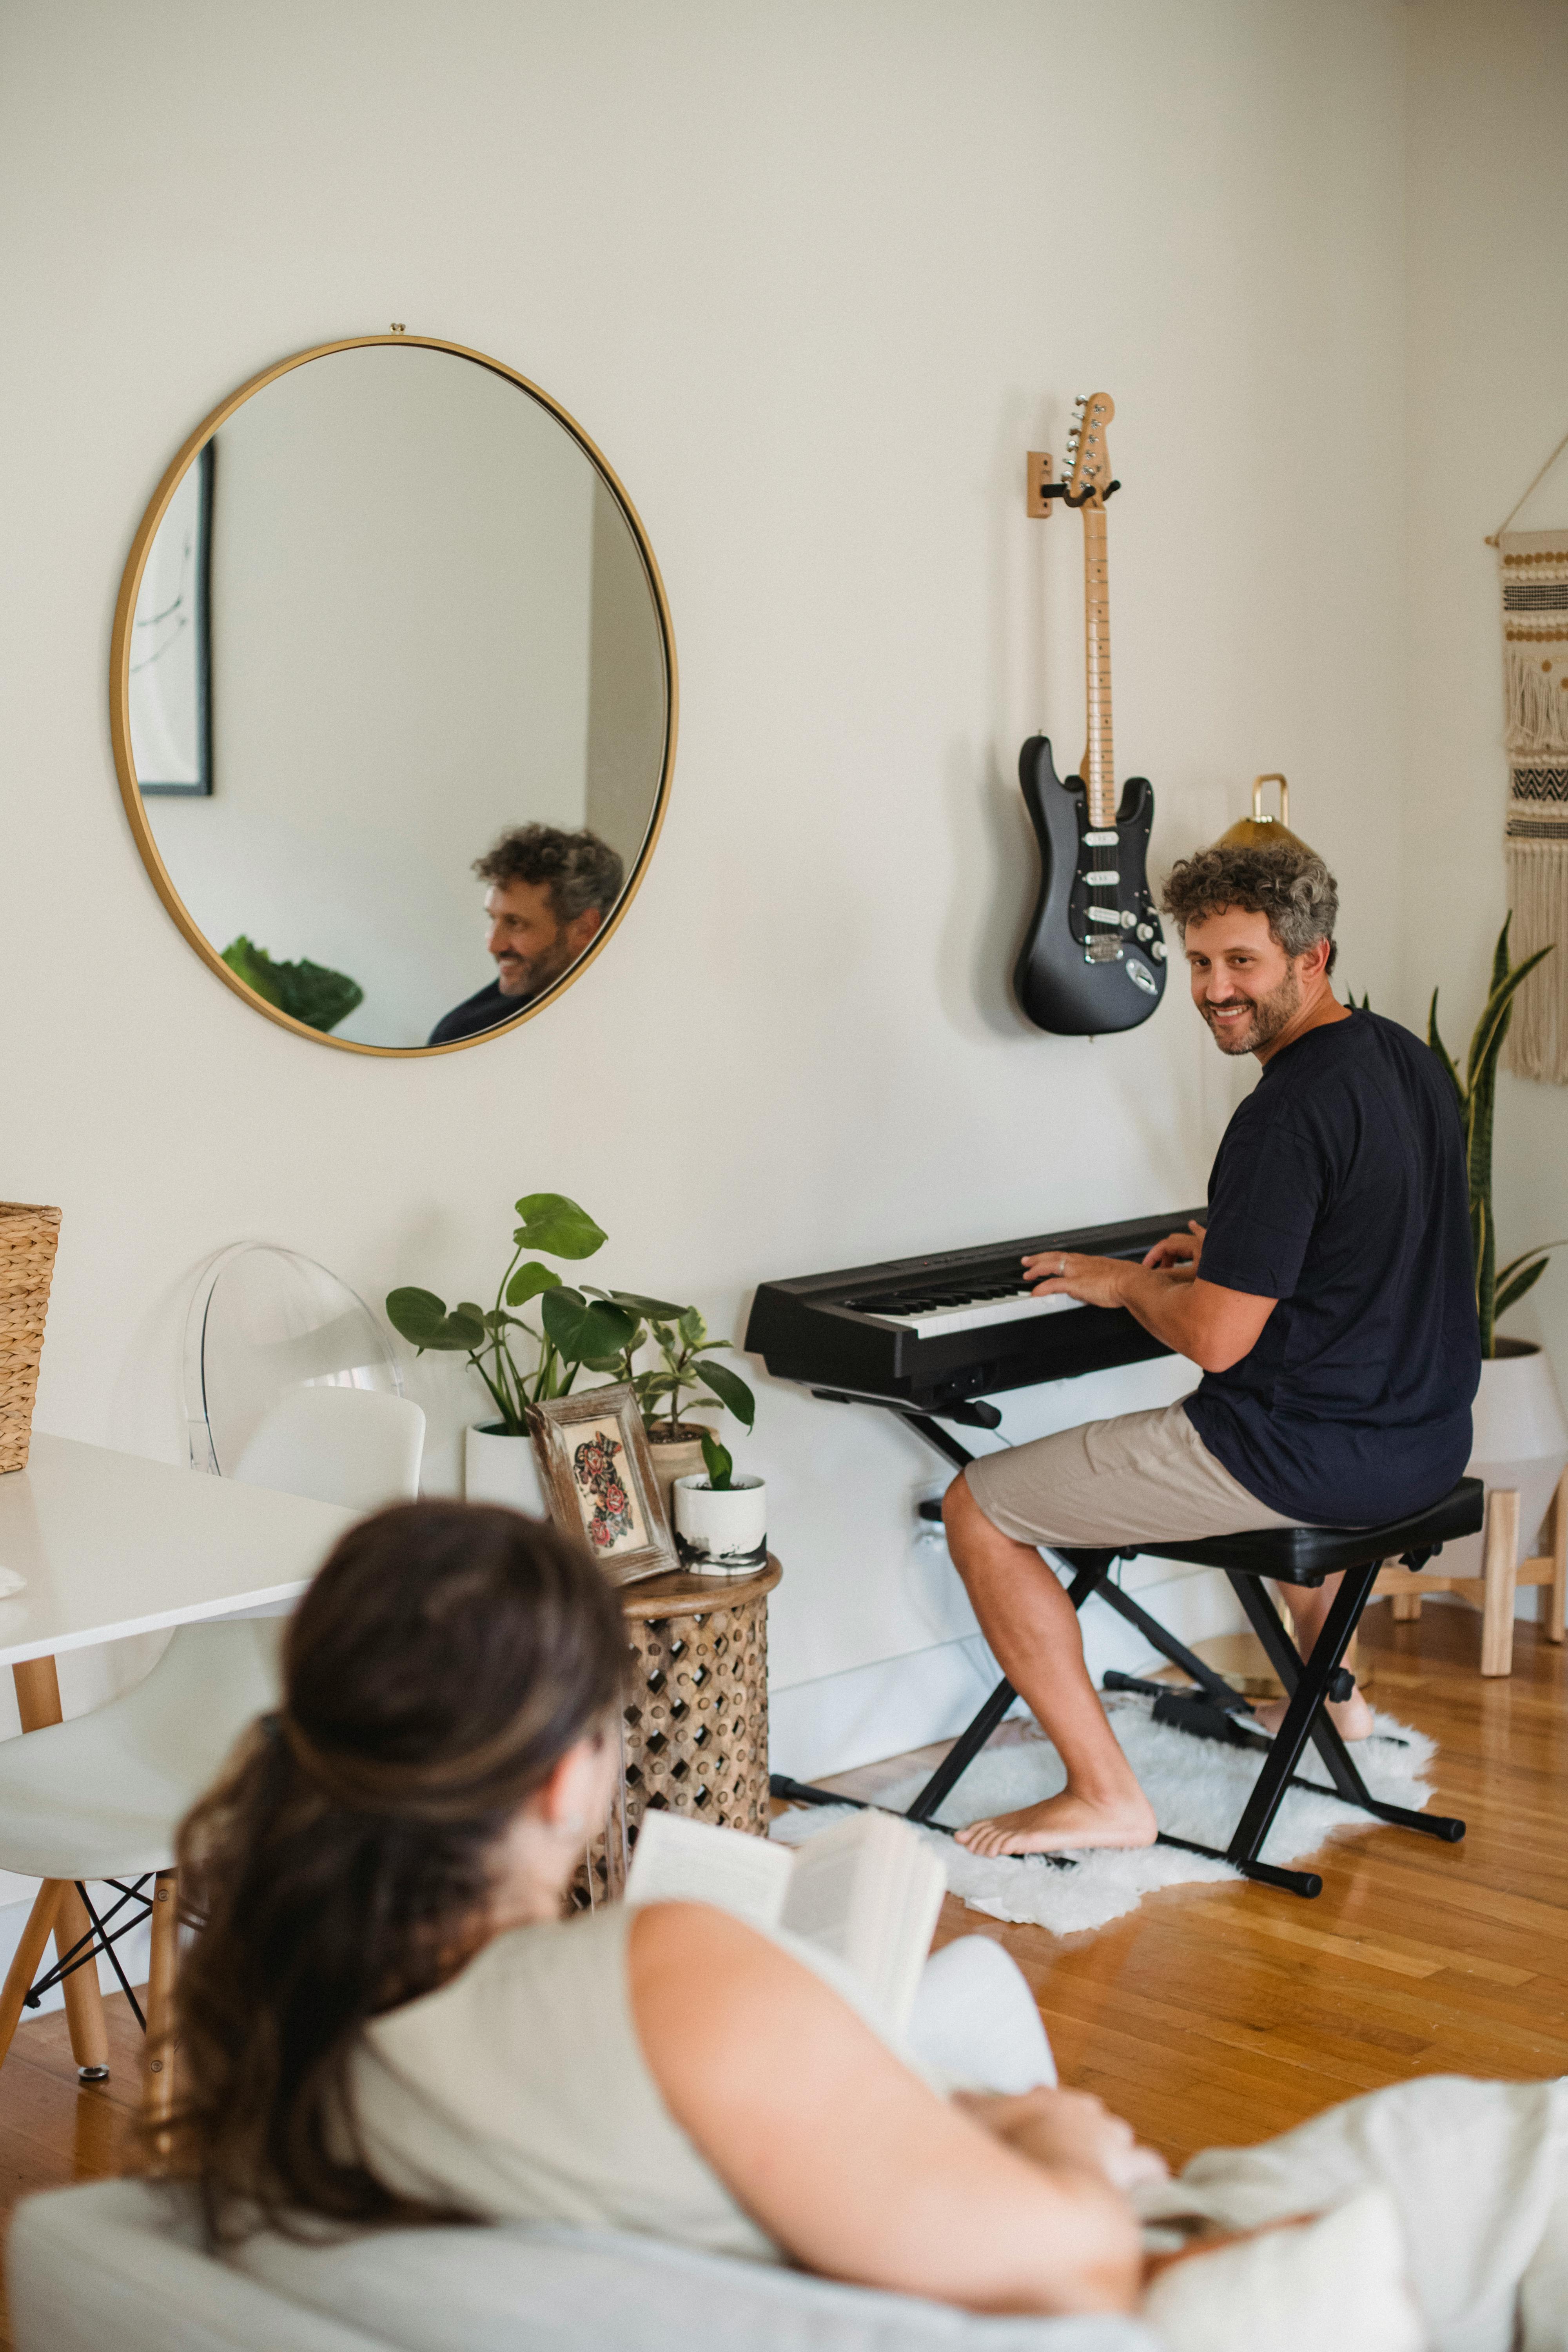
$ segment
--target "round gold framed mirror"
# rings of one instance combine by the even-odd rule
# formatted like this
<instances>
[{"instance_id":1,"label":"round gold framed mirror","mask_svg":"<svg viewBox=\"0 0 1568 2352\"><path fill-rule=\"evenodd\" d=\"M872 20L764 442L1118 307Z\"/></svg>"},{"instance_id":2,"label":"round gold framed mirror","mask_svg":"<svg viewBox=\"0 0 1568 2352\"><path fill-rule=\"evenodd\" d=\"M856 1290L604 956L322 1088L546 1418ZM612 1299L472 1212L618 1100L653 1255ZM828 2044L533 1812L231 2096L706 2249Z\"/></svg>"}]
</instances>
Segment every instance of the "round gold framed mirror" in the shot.
<instances>
[{"instance_id":1,"label":"round gold framed mirror","mask_svg":"<svg viewBox=\"0 0 1568 2352\"><path fill-rule=\"evenodd\" d=\"M121 795L142 856L165 907L203 961L259 1013L319 1043L372 1055L449 1052L511 1029L552 1003L609 941L646 872L666 810L677 735L678 677L669 614L651 547L622 484L586 434L550 395L499 361L457 344L396 331L311 347L245 383L200 423L169 466L135 535L121 581L111 640L110 727Z\"/></svg>"}]
</instances>

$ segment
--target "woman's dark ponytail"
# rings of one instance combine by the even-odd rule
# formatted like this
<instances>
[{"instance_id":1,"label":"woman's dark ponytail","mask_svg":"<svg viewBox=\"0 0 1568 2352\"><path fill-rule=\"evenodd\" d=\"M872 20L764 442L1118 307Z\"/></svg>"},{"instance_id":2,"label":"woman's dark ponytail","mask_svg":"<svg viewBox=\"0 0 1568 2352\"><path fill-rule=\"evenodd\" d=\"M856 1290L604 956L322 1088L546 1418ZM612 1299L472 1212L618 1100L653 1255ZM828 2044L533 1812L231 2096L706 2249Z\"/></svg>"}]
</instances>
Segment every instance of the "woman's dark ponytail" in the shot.
<instances>
[{"instance_id":1,"label":"woman's dark ponytail","mask_svg":"<svg viewBox=\"0 0 1568 2352\"><path fill-rule=\"evenodd\" d=\"M284 1654L284 1705L254 1727L222 1780L188 1815L177 1842L182 1906L200 1925L182 1969L176 2012L184 2098L159 2138L160 2166L199 2182L211 2231L220 2239L301 2208L350 2221L435 2216L386 2190L356 2148L346 2082L353 2042L369 2019L447 1980L486 1938L491 1849L507 1822L569 1748L616 1706L626 1651L620 1607L598 1569L546 1528L495 1507L427 1502L394 1507L354 1527L336 1547L291 1620Z\"/></svg>"}]
</instances>

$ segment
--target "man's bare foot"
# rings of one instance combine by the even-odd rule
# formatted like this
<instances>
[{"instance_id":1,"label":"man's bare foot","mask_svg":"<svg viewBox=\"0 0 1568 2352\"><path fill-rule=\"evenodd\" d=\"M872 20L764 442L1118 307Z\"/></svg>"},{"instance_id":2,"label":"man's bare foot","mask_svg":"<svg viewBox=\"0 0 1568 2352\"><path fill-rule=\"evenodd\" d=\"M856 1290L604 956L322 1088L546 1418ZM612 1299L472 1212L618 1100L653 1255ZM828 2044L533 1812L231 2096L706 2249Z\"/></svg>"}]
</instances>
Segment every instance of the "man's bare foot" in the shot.
<instances>
[{"instance_id":1,"label":"man's bare foot","mask_svg":"<svg viewBox=\"0 0 1568 2352\"><path fill-rule=\"evenodd\" d=\"M1373 1707L1357 1686L1346 1701L1328 1704L1329 1717L1346 1744L1364 1739L1373 1733L1375 1721ZM1270 1737L1277 1735L1284 1720L1288 1706L1284 1699L1258 1705L1253 1711L1252 1721ZM1245 1725L1249 1719L1242 1716L1237 1719Z\"/></svg>"},{"instance_id":2,"label":"man's bare foot","mask_svg":"<svg viewBox=\"0 0 1568 2352\"><path fill-rule=\"evenodd\" d=\"M957 1832L957 1842L977 1855L1000 1856L1109 1848L1141 1848L1153 1843L1158 1831L1154 1812L1141 1790L1118 1800L1095 1802L1067 1790L1041 1803L970 1825Z\"/></svg>"}]
</instances>

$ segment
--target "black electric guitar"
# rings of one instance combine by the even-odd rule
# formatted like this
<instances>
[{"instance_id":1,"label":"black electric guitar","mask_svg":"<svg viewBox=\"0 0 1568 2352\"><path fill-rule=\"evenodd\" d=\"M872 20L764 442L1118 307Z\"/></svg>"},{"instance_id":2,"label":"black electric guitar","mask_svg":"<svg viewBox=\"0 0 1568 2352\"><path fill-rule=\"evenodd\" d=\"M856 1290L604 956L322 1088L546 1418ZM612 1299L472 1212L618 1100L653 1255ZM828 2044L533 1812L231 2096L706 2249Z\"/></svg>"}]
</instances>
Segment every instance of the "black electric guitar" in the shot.
<instances>
[{"instance_id":1,"label":"black electric guitar","mask_svg":"<svg viewBox=\"0 0 1568 2352\"><path fill-rule=\"evenodd\" d=\"M1105 431L1115 409L1109 394L1089 397L1068 446L1070 474L1061 486L1037 484L1031 511L1049 512L1046 500L1058 496L1081 510L1084 530L1088 740L1082 774L1058 779L1047 737L1031 737L1020 753L1020 782L1041 850L1041 888L1015 969L1014 988L1020 1008L1037 1026L1058 1034L1098 1034L1130 1029L1145 1020L1159 1003L1166 983L1165 944L1145 873L1153 812L1153 793L1146 778L1129 779L1117 803L1113 760L1106 499L1113 489Z\"/></svg>"}]
</instances>

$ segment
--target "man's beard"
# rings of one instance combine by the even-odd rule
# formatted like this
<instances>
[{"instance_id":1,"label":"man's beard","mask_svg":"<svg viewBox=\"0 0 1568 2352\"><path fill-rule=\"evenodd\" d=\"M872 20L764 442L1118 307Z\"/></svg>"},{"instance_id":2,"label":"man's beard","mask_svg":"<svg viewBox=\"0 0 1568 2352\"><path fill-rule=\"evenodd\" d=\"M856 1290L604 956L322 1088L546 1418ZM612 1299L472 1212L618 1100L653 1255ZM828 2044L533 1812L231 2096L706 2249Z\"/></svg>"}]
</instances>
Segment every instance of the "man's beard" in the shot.
<instances>
[{"instance_id":1,"label":"man's beard","mask_svg":"<svg viewBox=\"0 0 1568 2352\"><path fill-rule=\"evenodd\" d=\"M1280 1034L1299 1011L1301 999L1300 979L1292 966L1277 990L1253 1002L1253 1019L1236 1025L1215 1026L1213 1009L1206 1003L1199 1007L1221 1051L1232 1056L1255 1051Z\"/></svg>"},{"instance_id":2,"label":"man's beard","mask_svg":"<svg viewBox=\"0 0 1568 2352\"><path fill-rule=\"evenodd\" d=\"M552 983L565 969L568 961L558 945L553 949L542 951L525 961L521 974L516 973L510 982L498 976L502 995L516 999L538 995Z\"/></svg>"}]
</instances>

